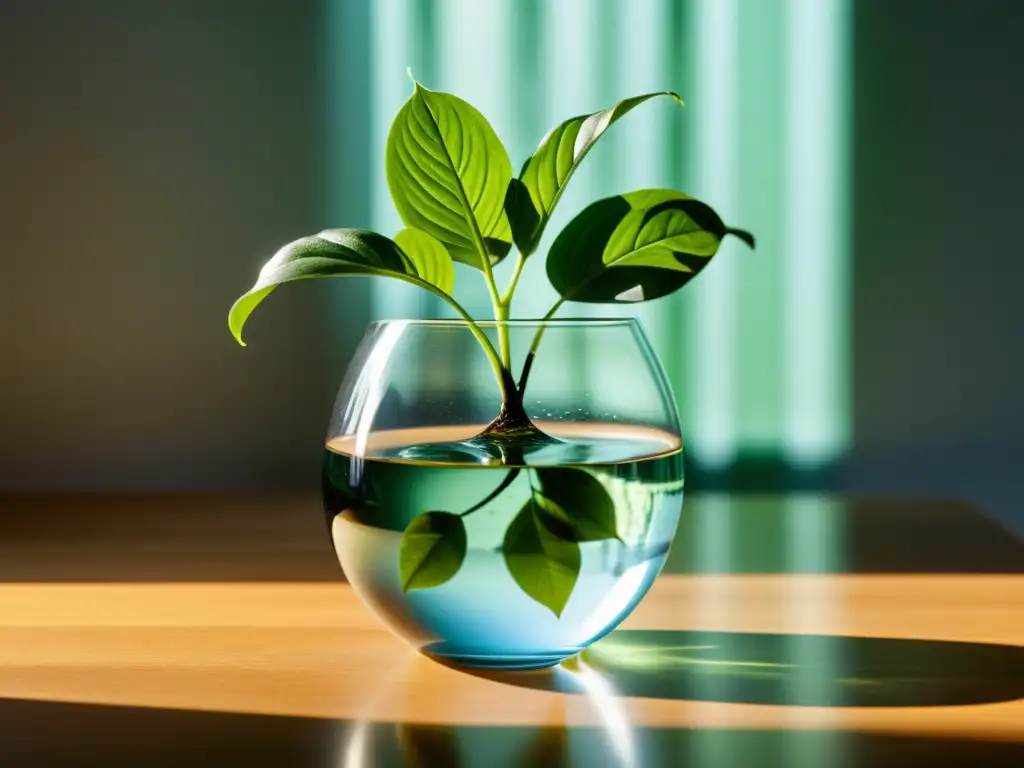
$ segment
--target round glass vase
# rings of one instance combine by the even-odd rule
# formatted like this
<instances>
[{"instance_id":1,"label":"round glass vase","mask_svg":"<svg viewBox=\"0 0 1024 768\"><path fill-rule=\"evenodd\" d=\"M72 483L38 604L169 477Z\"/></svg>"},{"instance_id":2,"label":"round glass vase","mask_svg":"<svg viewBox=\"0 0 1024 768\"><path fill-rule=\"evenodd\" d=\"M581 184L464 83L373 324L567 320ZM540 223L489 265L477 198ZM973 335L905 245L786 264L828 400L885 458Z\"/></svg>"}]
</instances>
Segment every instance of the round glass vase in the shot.
<instances>
[{"instance_id":1,"label":"round glass vase","mask_svg":"<svg viewBox=\"0 0 1024 768\"><path fill-rule=\"evenodd\" d=\"M389 628L428 656L459 666L498 669L525 669L549 666L573 655L615 628L644 596L663 565L678 523L683 497L682 445L674 402L666 376L639 323L633 318L469 323L457 320L380 322L369 325L339 391L327 435L323 474L324 508L339 561L355 592Z\"/></svg>"}]
</instances>

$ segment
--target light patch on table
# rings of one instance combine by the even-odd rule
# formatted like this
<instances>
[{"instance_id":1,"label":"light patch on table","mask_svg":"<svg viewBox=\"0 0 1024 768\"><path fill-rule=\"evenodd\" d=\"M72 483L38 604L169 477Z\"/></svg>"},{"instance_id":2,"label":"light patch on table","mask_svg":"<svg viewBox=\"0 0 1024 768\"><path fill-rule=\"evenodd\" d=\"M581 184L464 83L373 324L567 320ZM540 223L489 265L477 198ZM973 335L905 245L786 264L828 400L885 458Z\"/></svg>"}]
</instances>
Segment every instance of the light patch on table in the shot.
<instances>
[{"instance_id":1,"label":"light patch on table","mask_svg":"<svg viewBox=\"0 0 1024 768\"><path fill-rule=\"evenodd\" d=\"M273 583L196 583L184 584L0 584L0 698L230 712L434 724L559 726L601 726L600 709L582 693L556 693L516 685L514 677L497 681L448 669L419 656L380 625L345 584ZM665 575L659 579L623 628L775 633L795 631L857 637L911 638L1024 645L1020 608L1024 603L1024 577L1013 575ZM798 707L627 697L618 694L629 727L836 729L893 734L1024 740L1024 699L971 706L897 707ZM788 598L809 592L831 596L833 607L814 616L780 610ZM691 608L710 592L723 603L709 624Z\"/></svg>"}]
</instances>

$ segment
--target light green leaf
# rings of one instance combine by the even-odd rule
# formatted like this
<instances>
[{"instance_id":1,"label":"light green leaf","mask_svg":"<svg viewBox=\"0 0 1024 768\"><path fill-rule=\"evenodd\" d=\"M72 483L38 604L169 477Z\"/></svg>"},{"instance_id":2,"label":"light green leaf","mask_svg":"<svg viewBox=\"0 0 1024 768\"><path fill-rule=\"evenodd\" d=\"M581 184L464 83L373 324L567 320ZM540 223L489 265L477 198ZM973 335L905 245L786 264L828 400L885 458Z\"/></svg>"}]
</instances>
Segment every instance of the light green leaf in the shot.
<instances>
[{"instance_id":1,"label":"light green leaf","mask_svg":"<svg viewBox=\"0 0 1024 768\"><path fill-rule=\"evenodd\" d=\"M236 340L243 345L242 330L248 318L255 309L278 285L302 279L359 275L373 275L397 278L417 285L451 301L445 292L419 276L416 266L397 244L388 238L373 232L357 229L334 229L297 240L281 248L263 267L254 286L234 303L229 313L229 327Z\"/></svg>"},{"instance_id":2,"label":"light green leaf","mask_svg":"<svg viewBox=\"0 0 1024 768\"><path fill-rule=\"evenodd\" d=\"M399 232L394 239L413 264L419 278L433 285L448 294L453 292L455 275L453 261L444 245L434 237L421 230L408 228Z\"/></svg>"},{"instance_id":3,"label":"light green leaf","mask_svg":"<svg viewBox=\"0 0 1024 768\"><path fill-rule=\"evenodd\" d=\"M665 189L639 190L599 201L585 208L556 238L547 259L547 273L552 284L565 300L599 303L634 302L654 299L671 293L689 282L710 261L726 234L733 234L753 246L753 237L744 231L728 228L709 206L683 193Z\"/></svg>"},{"instance_id":4,"label":"light green leaf","mask_svg":"<svg viewBox=\"0 0 1024 768\"><path fill-rule=\"evenodd\" d=\"M566 467L558 468L552 467L535 469L540 486L540 492L534 494L538 514L548 528L561 538L578 542L596 541L618 538L614 503L600 482L585 470Z\"/></svg>"},{"instance_id":5,"label":"light green leaf","mask_svg":"<svg viewBox=\"0 0 1024 768\"><path fill-rule=\"evenodd\" d=\"M571 594L577 580L581 563L580 546L575 542L562 539L546 528L537 512L535 502L531 499L519 512L507 529L502 548L507 568L515 581L526 594L552 611L556 616L560 616Z\"/></svg>"},{"instance_id":6,"label":"light green leaf","mask_svg":"<svg viewBox=\"0 0 1024 768\"><path fill-rule=\"evenodd\" d=\"M682 104L682 100L674 92L655 92L626 99L600 112L574 117L559 124L543 138L538 148L524 165L518 178L510 184L506 199L506 207L517 247L524 256L534 251L539 243L546 225L564 189L587 153L611 125L635 107L656 96L668 96Z\"/></svg>"},{"instance_id":7,"label":"light green leaf","mask_svg":"<svg viewBox=\"0 0 1024 768\"><path fill-rule=\"evenodd\" d=\"M403 591L428 588L440 585L452 578L459 570L466 555L467 539L465 528L461 517L447 512L431 511L419 515L410 522L402 537L399 555L400 577Z\"/></svg>"},{"instance_id":8,"label":"light green leaf","mask_svg":"<svg viewBox=\"0 0 1024 768\"><path fill-rule=\"evenodd\" d=\"M416 83L412 95L395 118L388 137L386 152L386 176L391 195L402 221L408 226L427 232L445 245L453 259L482 269L481 253L486 252L493 263L505 257L511 246L511 232L504 208L505 197L512 172L507 152L490 125L480 112L466 102L449 94L431 91Z\"/></svg>"}]
</instances>

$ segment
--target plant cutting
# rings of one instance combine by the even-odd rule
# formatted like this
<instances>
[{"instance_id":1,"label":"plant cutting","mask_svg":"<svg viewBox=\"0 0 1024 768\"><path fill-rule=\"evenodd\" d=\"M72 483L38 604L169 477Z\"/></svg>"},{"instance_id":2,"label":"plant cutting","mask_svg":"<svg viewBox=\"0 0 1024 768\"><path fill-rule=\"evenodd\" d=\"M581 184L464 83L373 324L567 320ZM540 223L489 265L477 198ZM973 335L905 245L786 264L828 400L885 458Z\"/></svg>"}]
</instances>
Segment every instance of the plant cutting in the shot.
<instances>
[{"instance_id":1,"label":"plant cutting","mask_svg":"<svg viewBox=\"0 0 1024 768\"><path fill-rule=\"evenodd\" d=\"M254 286L231 307L228 324L238 343L251 312L282 284L309 278L375 276L412 283L450 304L460 321L396 321L372 325L351 365L332 417L324 467L325 508L342 565L357 592L391 628L437 659L469 666L523 668L549 665L576 652L615 626L645 593L664 561L682 503L682 448L674 402L654 354L635 320L560 321L554 317L566 302L615 304L651 301L678 291L704 269L729 234L754 247L752 235L726 225L709 205L673 189L641 189L598 200L580 211L554 239L546 256L546 273L559 298L541 320L513 321L510 310L527 260L535 257L560 197L591 149L616 122L649 99L681 100L671 91L639 95L600 111L567 119L549 131L515 177L505 148L481 112L454 95L429 90L414 81L413 93L395 118L387 140L385 170L391 197L406 228L391 237L361 229L329 229L285 245L262 268ZM490 298L494 319L475 318L455 299L456 263L479 275ZM493 269L515 250L515 262L507 285L499 287ZM431 364L451 374L444 386L424 383ZM589 354L589 372L568 361L564 350ZM491 380L478 378L481 355ZM416 363L426 352L439 361ZM530 388L539 375L544 392Z\"/></svg>"}]
</instances>

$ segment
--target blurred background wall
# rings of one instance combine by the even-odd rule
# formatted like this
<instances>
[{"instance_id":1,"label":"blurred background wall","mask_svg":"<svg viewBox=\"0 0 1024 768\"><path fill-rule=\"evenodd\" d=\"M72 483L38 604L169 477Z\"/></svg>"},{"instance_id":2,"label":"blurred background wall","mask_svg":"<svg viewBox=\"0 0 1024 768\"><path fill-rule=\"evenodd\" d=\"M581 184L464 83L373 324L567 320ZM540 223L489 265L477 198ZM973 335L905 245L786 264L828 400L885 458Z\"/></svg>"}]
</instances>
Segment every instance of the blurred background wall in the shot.
<instances>
[{"instance_id":1,"label":"blurred background wall","mask_svg":"<svg viewBox=\"0 0 1024 768\"><path fill-rule=\"evenodd\" d=\"M1024 4L1013 0L567 0L307 1L151 0L0 0L0 223L4 295L0 311L0 488L263 488L316 486L320 443L335 388L364 323L371 317L437 314L442 308L409 290L354 280L281 291L254 318L244 351L226 333L225 311L276 246L327 225L398 229L382 178L383 139L389 121L409 92L407 65L429 86L459 92L491 118L517 165L555 121L645 90L678 89L689 106L648 105L615 128L576 177L561 209L561 223L593 197L666 184L691 191L760 236L756 254L731 245L686 292L640 310L674 380L690 449L691 487L761 489L793 486L969 498L1024 530L1024 313L1015 294L1024 276L1024 234L1013 224L1024 164L1024 111L1013 101L1024 73ZM527 278L544 285L516 308L520 317L543 313L551 297L537 261ZM463 271L459 298L482 312L484 294Z\"/></svg>"}]
</instances>

